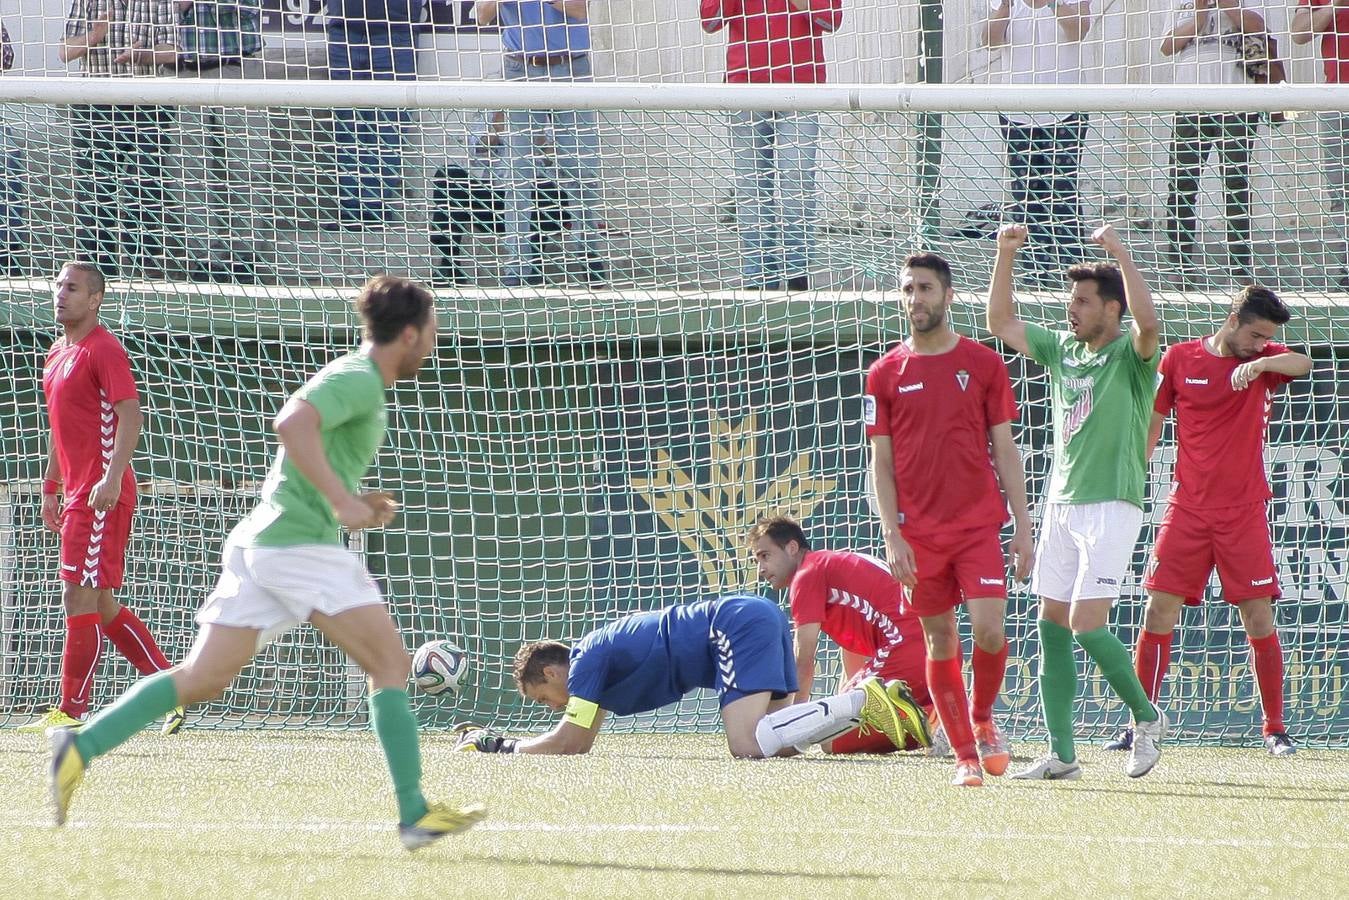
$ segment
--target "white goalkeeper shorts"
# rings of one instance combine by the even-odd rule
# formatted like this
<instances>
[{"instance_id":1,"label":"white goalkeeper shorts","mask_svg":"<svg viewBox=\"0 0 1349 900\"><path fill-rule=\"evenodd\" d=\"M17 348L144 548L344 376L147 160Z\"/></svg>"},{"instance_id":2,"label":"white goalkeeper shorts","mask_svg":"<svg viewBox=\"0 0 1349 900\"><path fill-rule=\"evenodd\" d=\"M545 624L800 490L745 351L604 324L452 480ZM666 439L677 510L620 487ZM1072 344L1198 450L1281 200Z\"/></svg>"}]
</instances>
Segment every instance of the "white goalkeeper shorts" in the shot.
<instances>
[{"instance_id":1,"label":"white goalkeeper shorts","mask_svg":"<svg viewBox=\"0 0 1349 900\"><path fill-rule=\"evenodd\" d=\"M260 630L259 649L316 613L333 616L353 608L384 603L379 589L356 553L338 545L304 545L280 548L237 546L227 541L222 551L222 569L216 586L195 617L199 625L214 624Z\"/></svg>"},{"instance_id":2,"label":"white goalkeeper shorts","mask_svg":"<svg viewBox=\"0 0 1349 900\"><path fill-rule=\"evenodd\" d=\"M1032 577L1032 592L1040 597L1065 602L1087 599L1118 599L1127 578L1143 520L1143 511L1131 503L1116 500L1085 504L1050 503L1045 507Z\"/></svg>"}]
</instances>

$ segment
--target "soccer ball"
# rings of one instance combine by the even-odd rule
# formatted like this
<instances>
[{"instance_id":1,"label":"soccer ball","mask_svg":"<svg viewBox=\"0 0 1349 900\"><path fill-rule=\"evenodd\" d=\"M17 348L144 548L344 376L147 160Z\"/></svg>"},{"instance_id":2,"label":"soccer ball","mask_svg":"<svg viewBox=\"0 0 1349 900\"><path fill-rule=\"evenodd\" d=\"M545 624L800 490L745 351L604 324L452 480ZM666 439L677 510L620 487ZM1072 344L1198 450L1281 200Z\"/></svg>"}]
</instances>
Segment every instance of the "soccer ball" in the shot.
<instances>
[{"instance_id":1,"label":"soccer ball","mask_svg":"<svg viewBox=\"0 0 1349 900\"><path fill-rule=\"evenodd\" d=\"M469 658L466 652L449 641L433 640L422 645L413 657L412 674L417 686L424 692L431 695L438 695L444 693L457 694L469 669Z\"/></svg>"}]
</instances>

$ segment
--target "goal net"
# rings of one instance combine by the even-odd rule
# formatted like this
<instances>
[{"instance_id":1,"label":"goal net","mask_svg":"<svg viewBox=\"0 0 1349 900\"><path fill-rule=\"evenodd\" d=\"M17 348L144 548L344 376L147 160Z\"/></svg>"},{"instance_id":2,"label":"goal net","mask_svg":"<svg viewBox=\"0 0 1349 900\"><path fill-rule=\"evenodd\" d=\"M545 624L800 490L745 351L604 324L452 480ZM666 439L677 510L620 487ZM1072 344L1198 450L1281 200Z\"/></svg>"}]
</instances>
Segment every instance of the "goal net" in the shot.
<instances>
[{"instance_id":1,"label":"goal net","mask_svg":"<svg viewBox=\"0 0 1349 900\"><path fill-rule=\"evenodd\" d=\"M1312 354L1317 368L1276 400L1270 437L1271 519L1284 596L1277 617L1288 664L1288 720L1299 736L1321 746L1344 742L1349 535L1344 449L1349 348L1343 218L1321 136L1349 102L1334 86L1176 85L1156 75L1158 26L1107 3L1077 62L1080 84L1019 86L1015 60L978 47L987 4L948 5L944 24L923 4L861 3L827 41L831 85L722 86L726 41L684 10L671 21L621 3L591 13L593 83L501 83L503 75L501 33L468 25L467 3L431 8L440 25L417 32L417 80L337 82L311 10L272 9L257 78L67 78L50 60L64 11L5 21L23 54L0 84L7 141L0 221L9 225L0 313L5 365L0 373L0 725L23 719L54 701L63 631L55 542L36 514L46 435L40 385L42 356L53 337L49 281L62 260L96 254L112 276L101 318L128 346L148 418L134 468L143 485L123 599L143 616L174 661L185 655L227 531L253 500L274 446L268 424L286 395L357 339L349 299L372 272L406 273L436 286L444 335L422 379L392 391L391 432L371 480L404 504L395 526L362 536L358 549L382 585L409 645L444 636L469 649L474 670L461 697L417 700L426 724L475 720L510 729L537 729L550 717L521 703L510 681L510 659L522 640L576 637L625 613L756 586L742 535L763 512L794 512L820 546L878 552L882 546L867 502L860 398L864 369L907 331L896 287L903 258L919 248L943 253L956 271L956 328L979 339L996 225L1035 214L1010 178L1008 125L1069 122L1076 151L1073 214L1044 217L1045 277L1019 283L1023 315L1049 324L1062 321L1062 263L1097 256L1082 232L1104 220L1116 223L1158 295L1167 344L1215 330L1237 286L1253 278L1277 289L1295 311L1282 339ZM192 714L204 726L365 724L361 674L306 628L268 648L222 699ZM1242 741L1258 731L1258 708L1242 625L1214 584L1204 607L1185 611L1164 702L1186 739ZM1000 712L1016 737L1038 735L1033 597L1016 584L1009 605L1012 662ZM1016 428L1036 509L1050 468L1044 371L1008 356L1023 414ZM1174 450L1169 433L1153 461L1148 521L1113 626L1130 643L1141 621L1140 574L1165 497ZM619 720L613 727L641 730L717 727L716 698L699 695L658 713ZM1126 715L1084 660L1078 722L1101 733ZM99 671L95 709L129 686L134 673L109 650ZM1280 41L1289 71L1318 80L1314 49ZM839 660L828 652L818 684L833 689ZM1266 16L1279 35L1289 26L1283 9Z\"/></svg>"}]
</instances>

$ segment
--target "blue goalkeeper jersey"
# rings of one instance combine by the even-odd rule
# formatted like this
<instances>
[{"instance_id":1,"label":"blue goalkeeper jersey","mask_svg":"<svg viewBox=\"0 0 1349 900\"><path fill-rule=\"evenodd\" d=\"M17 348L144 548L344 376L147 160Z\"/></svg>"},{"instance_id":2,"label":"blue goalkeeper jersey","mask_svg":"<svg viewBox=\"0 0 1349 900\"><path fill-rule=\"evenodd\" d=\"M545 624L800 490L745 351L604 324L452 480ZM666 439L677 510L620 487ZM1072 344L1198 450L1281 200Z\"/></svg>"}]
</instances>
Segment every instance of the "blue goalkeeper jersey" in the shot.
<instances>
[{"instance_id":1,"label":"blue goalkeeper jersey","mask_svg":"<svg viewBox=\"0 0 1349 900\"><path fill-rule=\"evenodd\" d=\"M671 606L664 609L630 615L586 635L571 651L567 690L574 698L622 716L652 710L677 701L694 688L726 688L727 672L720 672L718 637L730 625L733 635L747 624L773 643L789 631L785 617L773 602L753 595L736 595ZM758 614L745 617L746 607ZM775 681L763 688L778 687Z\"/></svg>"}]
</instances>

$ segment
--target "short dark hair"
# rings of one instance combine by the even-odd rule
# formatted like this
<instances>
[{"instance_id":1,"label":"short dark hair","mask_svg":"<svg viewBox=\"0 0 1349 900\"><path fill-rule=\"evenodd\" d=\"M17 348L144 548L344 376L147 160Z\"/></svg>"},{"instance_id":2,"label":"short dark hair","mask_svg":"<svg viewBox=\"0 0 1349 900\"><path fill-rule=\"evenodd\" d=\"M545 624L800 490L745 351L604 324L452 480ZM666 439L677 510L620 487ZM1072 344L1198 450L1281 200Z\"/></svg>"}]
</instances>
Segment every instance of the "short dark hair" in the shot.
<instances>
[{"instance_id":1,"label":"short dark hair","mask_svg":"<svg viewBox=\"0 0 1349 900\"><path fill-rule=\"evenodd\" d=\"M761 518L747 535L747 542L752 545L762 538L766 537L773 541L777 546L785 548L791 541L796 541L803 550L810 550L809 543L801 526L794 518L784 515Z\"/></svg>"},{"instance_id":2,"label":"short dark hair","mask_svg":"<svg viewBox=\"0 0 1349 900\"><path fill-rule=\"evenodd\" d=\"M1271 290L1262 286L1252 284L1245 287L1235 296L1232 311L1237 317L1239 324L1244 325L1258 319L1265 320L1277 325L1283 325L1291 319L1291 313L1279 297Z\"/></svg>"},{"instance_id":3,"label":"short dark hair","mask_svg":"<svg viewBox=\"0 0 1349 900\"><path fill-rule=\"evenodd\" d=\"M944 290L949 290L952 286L952 280L951 267L945 259L936 253L924 251L912 254L904 261L904 268L910 269L917 268L923 268L934 272L942 284Z\"/></svg>"},{"instance_id":4,"label":"short dark hair","mask_svg":"<svg viewBox=\"0 0 1349 900\"><path fill-rule=\"evenodd\" d=\"M408 325L421 329L428 321L434 301L430 291L422 285L409 279L390 275L379 275L369 280L355 301L355 305L363 323L365 337L377 344L387 344L397 339Z\"/></svg>"},{"instance_id":5,"label":"short dark hair","mask_svg":"<svg viewBox=\"0 0 1349 900\"><path fill-rule=\"evenodd\" d=\"M1121 320L1128 310L1123 278L1118 266L1111 263L1099 262L1095 263L1079 263L1068 268L1067 275L1074 283L1085 281L1094 281L1102 301L1119 303Z\"/></svg>"},{"instance_id":6,"label":"short dark hair","mask_svg":"<svg viewBox=\"0 0 1349 900\"><path fill-rule=\"evenodd\" d=\"M105 289L105 278L101 270L95 263L79 260L64 262L59 271L64 271L68 269L83 272L91 276L93 284L92 293L102 293Z\"/></svg>"},{"instance_id":7,"label":"short dark hair","mask_svg":"<svg viewBox=\"0 0 1349 900\"><path fill-rule=\"evenodd\" d=\"M514 658L513 675L518 690L523 694L526 686L542 683L544 679L544 669L551 665L565 665L569 664L570 648L566 645L557 641L546 640L529 643L519 648Z\"/></svg>"}]
</instances>

